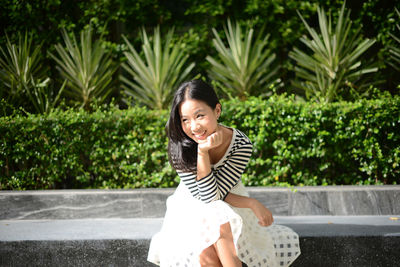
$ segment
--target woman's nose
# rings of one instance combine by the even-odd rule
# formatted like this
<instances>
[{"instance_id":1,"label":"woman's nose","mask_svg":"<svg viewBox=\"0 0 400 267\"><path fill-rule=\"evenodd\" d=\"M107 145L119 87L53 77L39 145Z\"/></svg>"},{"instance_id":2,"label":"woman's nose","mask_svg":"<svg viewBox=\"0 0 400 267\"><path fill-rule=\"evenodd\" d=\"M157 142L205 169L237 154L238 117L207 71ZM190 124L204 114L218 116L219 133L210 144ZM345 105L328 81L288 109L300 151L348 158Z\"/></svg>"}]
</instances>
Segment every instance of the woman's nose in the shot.
<instances>
[{"instance_id":1,"label":"woman's nose","mask_svg":"<svg viewBox=\"0 0 400 267\"><path fill-rule=\"evenodd\" d=\"M194 120L191 124L191 129L193 132L198 130L199 128L199 124L195 121Z\"/></svg>"}]
</instances>

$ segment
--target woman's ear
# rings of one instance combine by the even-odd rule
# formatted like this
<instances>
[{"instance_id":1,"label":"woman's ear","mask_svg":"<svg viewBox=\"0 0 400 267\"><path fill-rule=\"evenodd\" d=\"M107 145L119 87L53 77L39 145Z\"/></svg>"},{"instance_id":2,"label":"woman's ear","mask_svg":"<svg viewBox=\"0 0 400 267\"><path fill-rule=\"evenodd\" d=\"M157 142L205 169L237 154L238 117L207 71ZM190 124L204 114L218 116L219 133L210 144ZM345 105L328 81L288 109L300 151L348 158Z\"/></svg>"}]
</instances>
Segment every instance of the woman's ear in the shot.
<instances>
[{"instance_id":1,"label":"woman's ear","mask_svg":"<svg viewBox=\"0 0 400 267\"><path fill-rule=\"evenodd\" d=\"M218 120L221 114L222 108L221 104L219 103L217 104L216 105L216 106L214 110L217 120Z\"/></svg>"}]
</instances>

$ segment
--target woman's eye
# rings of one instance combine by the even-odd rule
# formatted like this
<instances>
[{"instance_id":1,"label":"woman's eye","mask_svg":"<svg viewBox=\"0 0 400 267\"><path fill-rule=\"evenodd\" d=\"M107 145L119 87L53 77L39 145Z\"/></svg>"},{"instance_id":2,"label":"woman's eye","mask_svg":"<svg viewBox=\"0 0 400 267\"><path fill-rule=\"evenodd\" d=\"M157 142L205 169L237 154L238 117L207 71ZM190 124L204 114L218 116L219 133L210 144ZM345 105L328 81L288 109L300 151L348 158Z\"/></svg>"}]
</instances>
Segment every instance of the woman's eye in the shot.
<instances>
[{"instance_id":1,"label":"woman's eye","mask_svg":"<svg viewBox=\"0 0 400 267\"><path fill-rule=\"evenodd\" d=\"M197 114L197 118L201 118L205 116L203 114L199 114L198 116Z\"/></svg>"}]
</instances>

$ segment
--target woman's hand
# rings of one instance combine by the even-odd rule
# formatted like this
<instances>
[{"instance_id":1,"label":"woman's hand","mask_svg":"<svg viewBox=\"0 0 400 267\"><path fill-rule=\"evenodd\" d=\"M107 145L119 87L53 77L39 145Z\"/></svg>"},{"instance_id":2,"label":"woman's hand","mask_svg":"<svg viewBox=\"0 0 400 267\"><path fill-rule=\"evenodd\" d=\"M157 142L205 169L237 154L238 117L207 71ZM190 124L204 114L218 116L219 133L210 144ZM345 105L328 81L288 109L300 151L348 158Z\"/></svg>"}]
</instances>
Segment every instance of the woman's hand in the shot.
<instances>
[{"instance_id":1,"label":"woman's hand","mask_svg":"<svg viewBox=\"0 0 400 267\"><path fill-rule=\"evenodd\" d=\"M198 146L198 150L203 153L207 152L211 149L217 147L221 145L223 140L223 135L222 130L219 130L214 133L208 136L205 140L199 141Z\"/></svg>"},{"instance_id":2,"label":"woman's hand","mask_svg":"<svg viewBox=\"0 0 400 267\"><path fill-rule=\"evenodd\" d=\"M258 220L259 225L263 226L267 226L271 225L274 221L272 214L268 208L267 208L258 201L259 200L253 199L251 207L252 210L258 219L259 221Z\"/></svg>"}]
</instances>

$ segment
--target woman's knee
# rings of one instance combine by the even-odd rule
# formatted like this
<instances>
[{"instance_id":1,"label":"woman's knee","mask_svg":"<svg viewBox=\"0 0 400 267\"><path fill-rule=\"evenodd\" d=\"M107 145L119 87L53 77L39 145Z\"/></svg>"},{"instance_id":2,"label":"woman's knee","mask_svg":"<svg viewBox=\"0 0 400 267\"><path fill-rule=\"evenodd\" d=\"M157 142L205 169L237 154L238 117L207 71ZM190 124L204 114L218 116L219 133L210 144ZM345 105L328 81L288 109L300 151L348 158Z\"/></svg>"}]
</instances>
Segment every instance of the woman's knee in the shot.
<instances>
[{"instance_id":1,"label":"woman's knee","mask_svg":"<svg viewBox=\"0 0 400 267\"><path fill-rule=\"evenodd\" d=\"M215 249L213 245L211 245L211 246L203 250L201 254L200 255L200 265L203 266L222 266L218 256Z\"/></svg>"},{"instance_id":2,"label":"woman's knee","mask_svg":"<svg viewBox=\"0 0 400 267\"><path fill-rule=\"evenodd\" d=\"M229 222L227 223L226 223L220 226L220 238L225 239L233 239L233 237L231 227Z\"/></svg>"}]
</instances>

